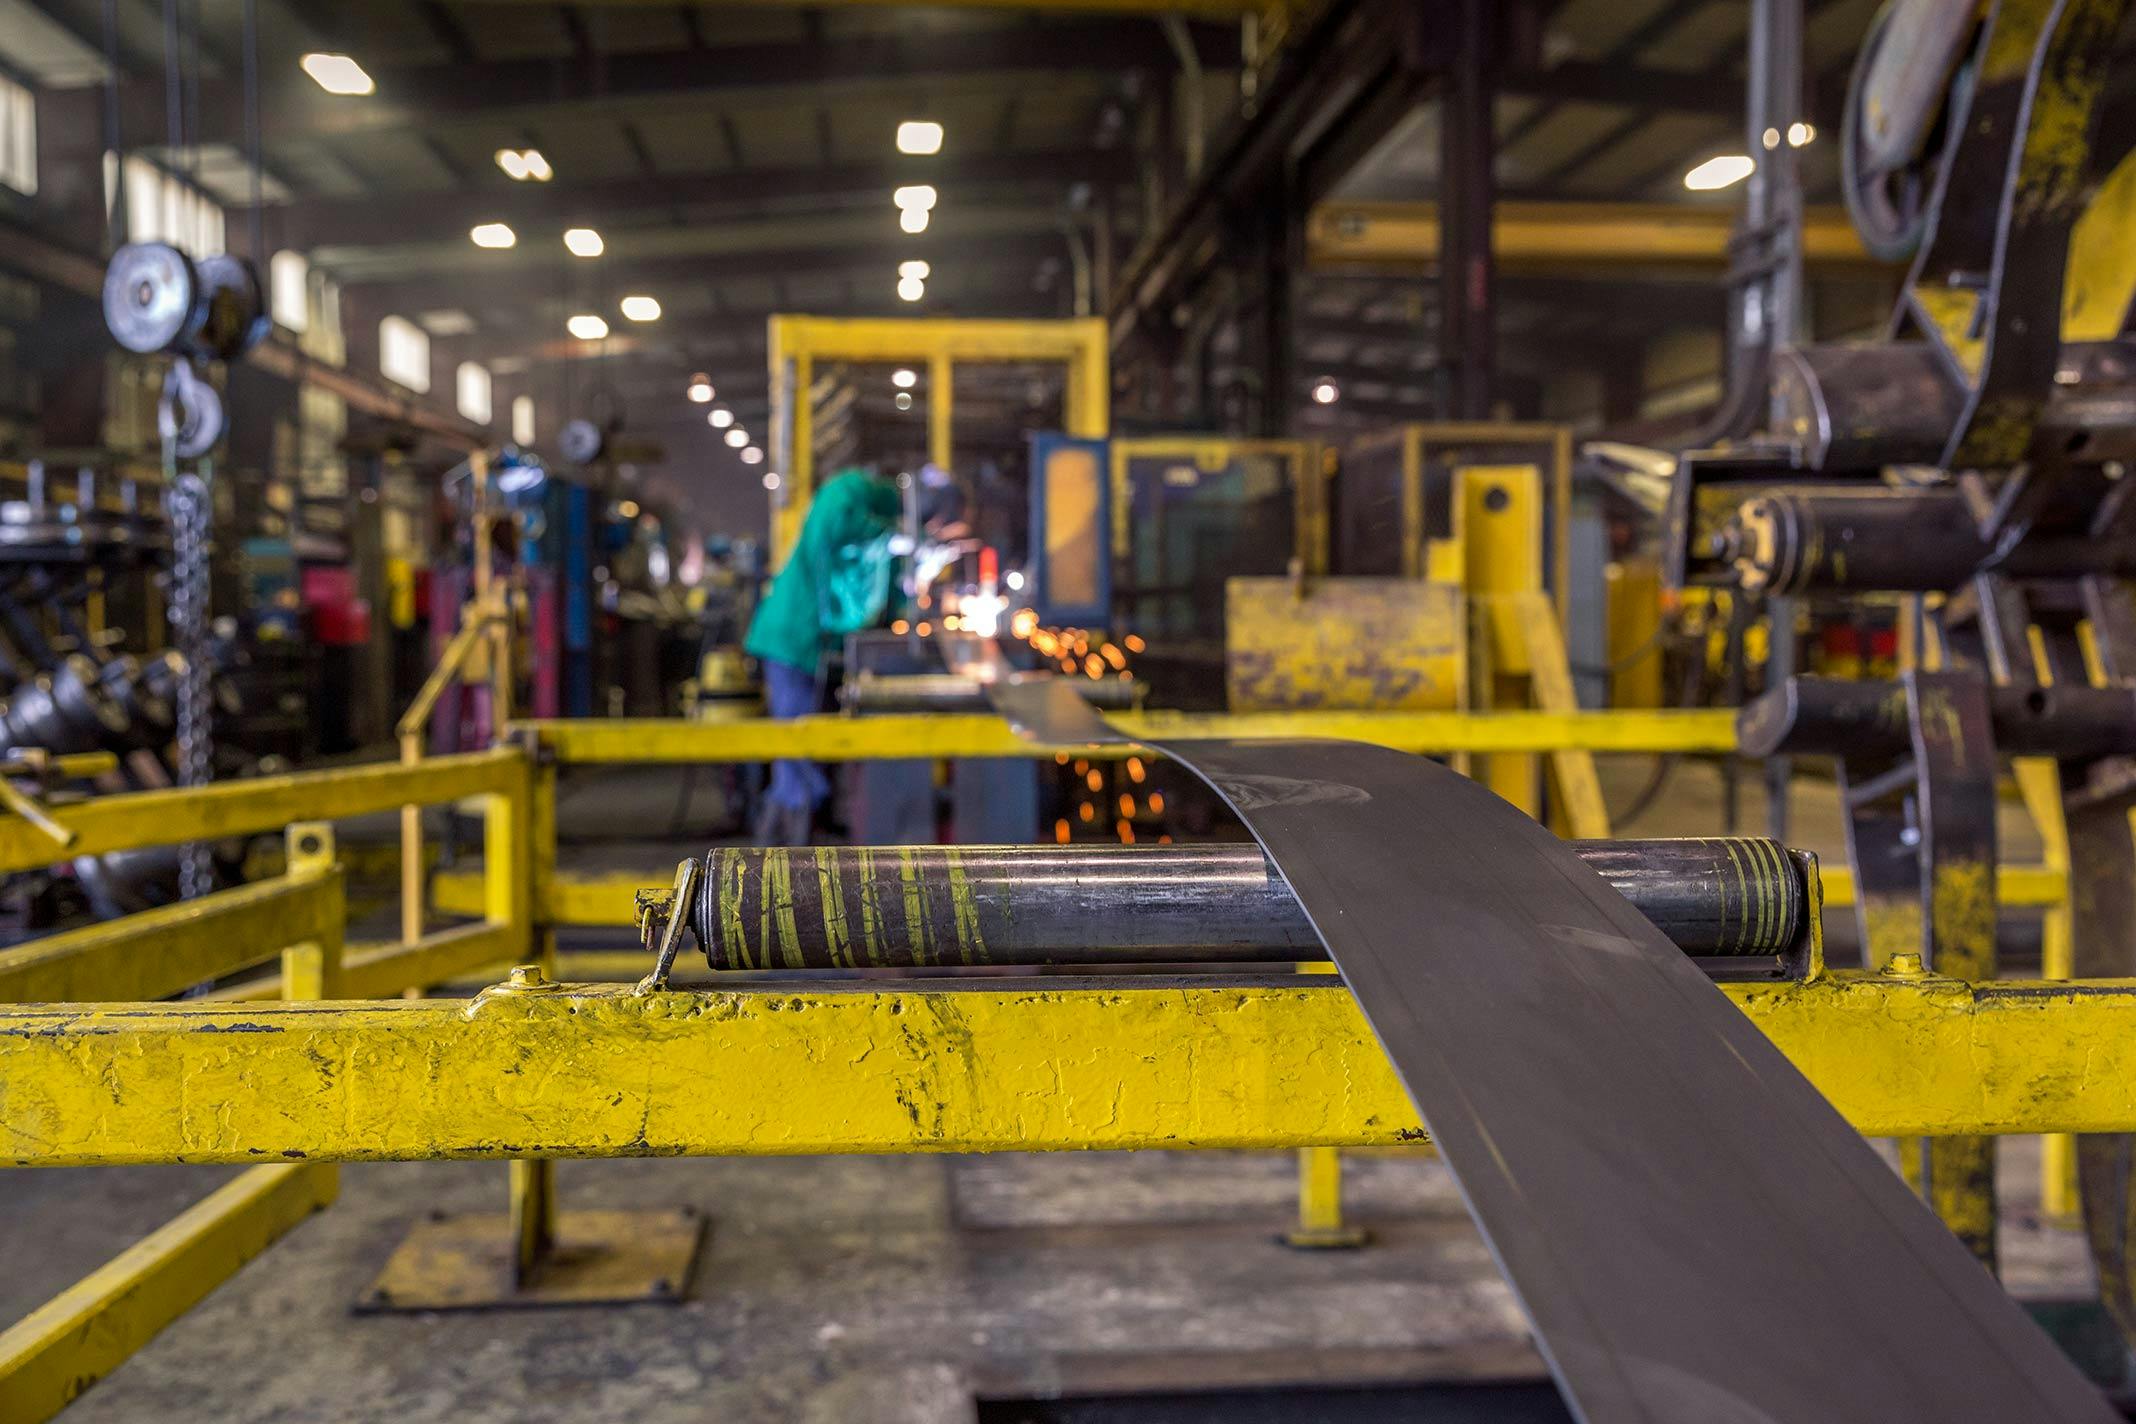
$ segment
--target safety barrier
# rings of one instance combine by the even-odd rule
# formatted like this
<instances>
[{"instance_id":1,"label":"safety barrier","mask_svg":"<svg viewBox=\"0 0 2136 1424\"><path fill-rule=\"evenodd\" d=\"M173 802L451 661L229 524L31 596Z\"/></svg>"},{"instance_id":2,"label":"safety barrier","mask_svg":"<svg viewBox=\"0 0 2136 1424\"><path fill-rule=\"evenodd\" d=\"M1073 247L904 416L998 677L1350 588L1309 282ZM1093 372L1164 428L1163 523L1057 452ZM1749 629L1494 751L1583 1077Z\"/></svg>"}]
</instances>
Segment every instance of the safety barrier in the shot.
<instances>
[{"instance_id":1,"label":"safety barrier","mask_svg":"<svg viewBox=\"0 0 2136 1424\"><path fill-rule=\"evenodd\" d=\"M333 1162L363 1158L510 1159L519 1280L556 1233L553 1156L1129 1146L1301 1146L1301 1230L1340 1234L1339 1182L1328 1147L1416 1141L1417 1123L1346 997L1312 981L1242 991L1143 986L1091 995L1053 986L963 991L952 1014L926 986L867 993L719 992L688 999L554 983L536 968L466 1004L374 1000L530 963L555 971L554 927L629 924L634 892L656 876L583 878L557 872L554 781L564 765L1044 755L992 717L935 716L752 722L535 722L516 725L495 750L41 806L69 844L20 816L0 815L0 871L29 869L69 855L289 829L290 869L269 880L0 953L0 1014L0 1160L18 1166L303 1158L247 1172L0 1336L0 1418L45 1419L336 1192ZM2136 1130L2136 984L1970 986L1942 979L1838 974L1811 983L1728 987L1730 994L1865 1131L1921 1133ZM1734 742L1727 713L1481 713L1144 714L1131 725L1156 736L1338 736L1433 752L1727 752ZM474 921L381 945L344 945L342 882L325 821L482 797L484 858L480 877L438 876L436 908ZM776 1094L709 1095L684 1090L769 1056L812 1064ZM2061 865L2006 869L2005 902L2057 906L2068 893ZM250 967L270 971L201 1001L151 1002ZM573 972L629 972L642 955L572 956ZM487 1062L511 1088L470 1101L463 1084ZM1034 1056L1089 1066L1090 1082L1059 1086ZM531 1058L555 1071L512 1077L508 1066ZM874 1054L826 1051L857 1038L880 1045Z\"/></svg>"}]
</instances>

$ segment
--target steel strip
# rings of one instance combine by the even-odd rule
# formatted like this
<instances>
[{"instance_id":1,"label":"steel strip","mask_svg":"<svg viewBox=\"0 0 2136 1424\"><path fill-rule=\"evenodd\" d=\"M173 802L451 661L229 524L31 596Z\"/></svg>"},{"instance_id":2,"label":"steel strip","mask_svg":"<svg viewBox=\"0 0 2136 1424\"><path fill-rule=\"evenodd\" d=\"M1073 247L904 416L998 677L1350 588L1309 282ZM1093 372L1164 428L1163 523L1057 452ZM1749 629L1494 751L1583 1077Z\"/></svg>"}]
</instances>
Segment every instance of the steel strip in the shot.
<instances>
[{"instance_id":1,"label":"steel strip","mask_svg":"<svg viewBox=\"0 0 2136 1424\"><path fill-rule=\"evenodd\" d=\"M1454 1175L1470 1211L1523 1307L1569 1405L1586 1424L1881 1424L1907 1417L1957 1424L2114 1420L2104 1400L1810 1083L1647 921L1553 834L1483 787L1427 759L1349 743L1179 741L1153 745L1200 776L1233 808L1284 876L1342 973ZM1124 741L1063 682L1002 685L996 706L1022 734L1048 741Z\"/></svg>"}]
</instances>

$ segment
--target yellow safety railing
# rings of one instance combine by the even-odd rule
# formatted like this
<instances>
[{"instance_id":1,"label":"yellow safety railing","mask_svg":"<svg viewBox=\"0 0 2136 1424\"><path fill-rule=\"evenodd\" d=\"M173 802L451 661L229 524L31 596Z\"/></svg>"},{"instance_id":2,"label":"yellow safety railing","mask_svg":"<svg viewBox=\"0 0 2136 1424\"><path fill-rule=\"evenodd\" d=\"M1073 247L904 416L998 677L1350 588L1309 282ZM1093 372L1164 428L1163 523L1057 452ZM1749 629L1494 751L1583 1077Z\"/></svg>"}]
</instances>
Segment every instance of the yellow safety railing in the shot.
<instances>
[{"instance_id":1,"label":"yellow safety railing","mask_svg":"<svg viewBox=\"0 0 2136 1424\"><path fill-rule=\"evenodd\" d=\"M809 998L807 1008L763 1016L734 994L736 1019L714 1035L648 1031L663 1007L620 990L553 992L545 983L476 1015L387 1002L308 1012L306 1032L368 1045L336 1072L337 1093L383 1074L371 1102L426 1114L422 1122L301 1113L304 1071L285 1036L185 1035L182 1024L220 1012L276 1015L277 1006L143 1003L280 959L280 969L208 997L380 999L534 960L553 968L556 925L628 925L643 876L577 877L556 870L555 777L564 764L739 763L792 754L831 760L1048 754L989 716L808 718L787 722L526 722L490 751L424 757L421 733L444 688L488 641L503 675L504 603L473 611L402 727L404 761L38 805L43 820L0 812L0 874L62 858L291 828L291 867L284 876L0 952L0 996L38 1029L0 1037L0 1069L25 1105L110 1049L136 1053L166 1043L175 1074L204 1053L232 1054L238 1128L211 1143L155 1106L164 1087L112 1061L128 1086L123 1113L82 1125L94 1138L43 1145L17 1131L24 1107L0 1127L13 1162L223 1159L276 1142L321 1158L411 1155L404 1138L453 1155L512 1159L515 1222L540 1238L556 1210L546 1162L524 1152L599 1155L647 1150L642 1128L583 1109L591 1079L576 1082L521 1133L493 1133L437 1078L440 1035L507 1057L530 1046L587 1068L661 1048L678 1056L778 1053L777 1034L848 1016L859 1033L913 990ZM1862 1124L1886 1130L2119 1130L2121 1106L2072 1092L1991 1111L2003 1073L1979 1055L1984 1042L2032 1065L2074 1050L2025 1015L2038 998L1955 985L1893 986L1841 974L1818 985L1733 988L1728 992ZM45 1419L297 1221L334 1199L332 1168L308 1163L250 1171L0 1336L0 1419ZM1163 736L1342 735L1414 751L1491 753L1729 751L1735 740L1727 712L1506 713L1300 713L1224 717L1154 712L1120 719L1140 735ZM396 943L345 946L342 885L324 821L484 797L482 874L438 877L434 907L474 922L426 933L419 908ZM1058 992L1021 987L972 1000L1001 1019L1001 1046L1117 1033L1119 1015L1147 1011L1153 1033L1215 1034L1194 992L1100 1007ZM1196 1130L1237 1146L1380 1142L1402 1117L1395 1097L1366 1104L1299 1091L1283 1112L1258 1098ZM672 1137L659 1150L821 1150L828 1140L802 1133L768 1149L771 1109L737 1115L729 1105L699 1121L663 1098ZM1033 1105L1008 1088L979 1090L957 1109L971 1119L929 1145L1018 1146ZM1338 1003L1308 990L1268 989L1269 1054L1280 1056L1305 1019L1373 1057ZM795 1133L806 1103L849 1105L929 1069L925 1057L828 1095L820 1082L775 1105ZM2058 906L2068 889L2062 866L2005 868L2004 902ZM1976 1067L1930 1103L1906 1064L1969 1043ZM2126 1023L2122 995L2075 996L2044 1018L2101 1017L2080 1036L2096 1046ZM1330 1156L1305 1157L1307 1224L1341 1225ZM887 1111L849 1142L898 1151L911 1122ZM1141 1126L1150 1141L1200 1141L1160 1112ZM1040 1145L1092 1145L1088 1124L1060 1122ZM1931 1013L1895 1020L1878 1005L1902 991ZM1846 904L1851 882L1837 867L1825 877L1830 903ZM572 969L632 971L633 954L611 965L574 957ZM403 890L421 900L420 839ZM1229 1090L1214 1082L1204 1113Z\"/></svg>"}]
</instances>

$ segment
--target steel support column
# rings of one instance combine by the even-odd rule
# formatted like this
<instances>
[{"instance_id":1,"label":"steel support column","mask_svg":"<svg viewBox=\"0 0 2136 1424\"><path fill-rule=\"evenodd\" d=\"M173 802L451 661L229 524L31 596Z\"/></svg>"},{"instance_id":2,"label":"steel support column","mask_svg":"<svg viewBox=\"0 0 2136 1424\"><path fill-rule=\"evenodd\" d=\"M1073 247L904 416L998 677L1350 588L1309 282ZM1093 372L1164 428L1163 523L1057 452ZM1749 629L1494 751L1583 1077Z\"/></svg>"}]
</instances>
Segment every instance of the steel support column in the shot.
<instances>
[{"instance_id":1,"label":"steel support column","mask_svg":"<svg viewBox=\"0 0 2136 1424\"><path fill-rule=\"evenodd\" d=\"M1441 418L1481 420L1491 416L1495 365L1495 277L1491 237L1495 196L1491 14L1485 0L1454 0L1448 15L1455 30L1441 102L1440 180L1443 229L1439 270L1442 319L1440 338Z\"/></svg>"}]
</instances>

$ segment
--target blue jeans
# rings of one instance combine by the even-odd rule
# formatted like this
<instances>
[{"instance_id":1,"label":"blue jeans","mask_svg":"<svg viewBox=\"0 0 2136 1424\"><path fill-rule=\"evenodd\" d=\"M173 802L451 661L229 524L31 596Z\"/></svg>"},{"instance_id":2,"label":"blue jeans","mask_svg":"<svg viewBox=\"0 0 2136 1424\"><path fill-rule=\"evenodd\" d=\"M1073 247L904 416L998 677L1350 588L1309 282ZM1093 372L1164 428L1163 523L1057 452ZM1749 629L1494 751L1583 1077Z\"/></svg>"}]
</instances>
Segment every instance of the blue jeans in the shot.
<instances>
[{"instance_id":1,"label":"blue jeans","mask_svg":"<svg viewBox=\"0 0 2136 1424\"><path fill-rule=\"evenodd\" d=\"M767 714L775 721L811 715L818 711L818 687L815 672L769 658L761 661ZM792 758L773 761L767 798L771 805L804 813L812 813L830 796L829 780L814 762Z\"/></svg>"}]
</instances>

